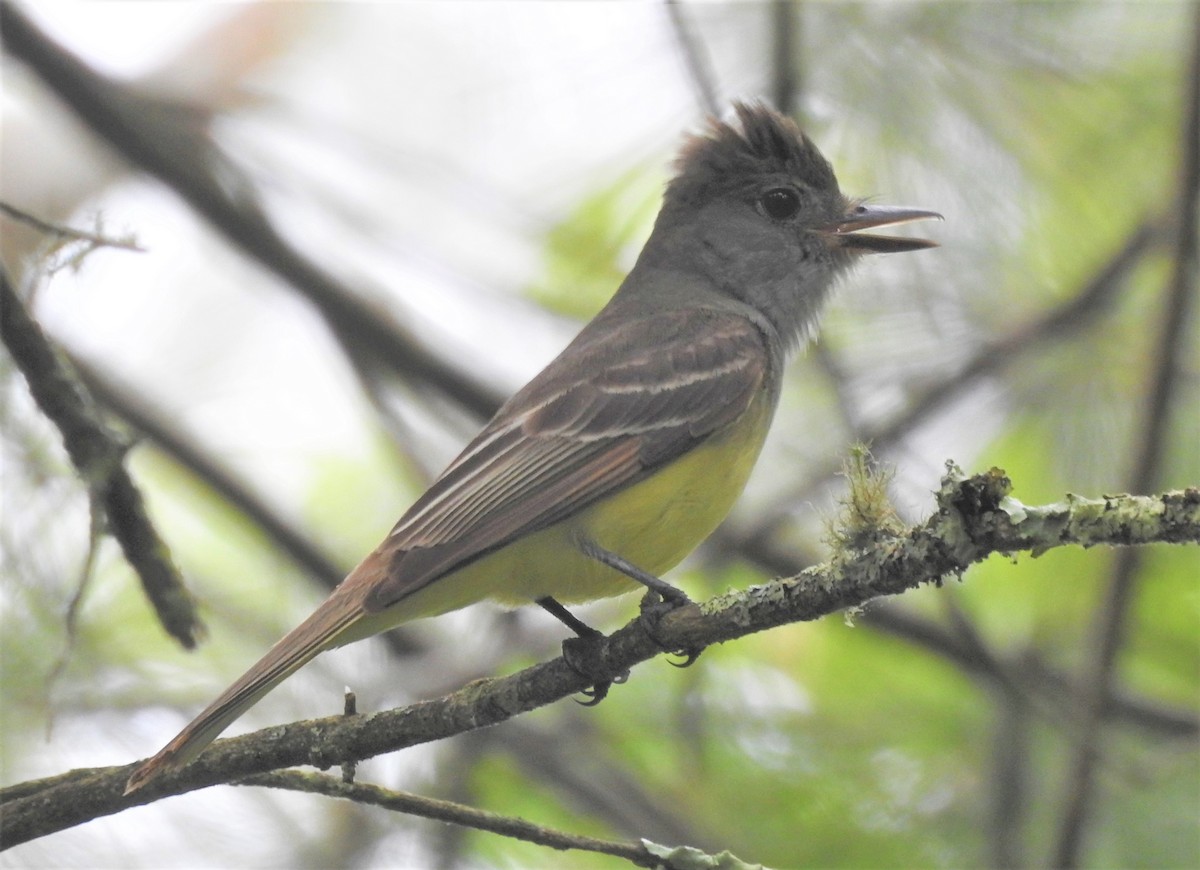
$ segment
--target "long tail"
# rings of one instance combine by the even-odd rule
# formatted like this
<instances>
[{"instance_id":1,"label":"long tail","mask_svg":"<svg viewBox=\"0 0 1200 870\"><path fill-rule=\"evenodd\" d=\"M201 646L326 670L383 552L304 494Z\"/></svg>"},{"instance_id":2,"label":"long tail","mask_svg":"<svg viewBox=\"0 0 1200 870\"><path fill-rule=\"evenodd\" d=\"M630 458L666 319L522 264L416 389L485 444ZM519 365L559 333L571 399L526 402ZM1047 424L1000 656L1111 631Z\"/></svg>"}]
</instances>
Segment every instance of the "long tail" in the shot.
<instances>
[{"instance_id":1,"label":"long tail","mask_svg":"<svg viewBox=\"0 0 1200 870\"><path fill-rule=\"evenodd\" d=\"M363 612L356 596L335 593L309 617L272 647L264 656L202 712L159 752L136 769L127 782L124 794L134 793L164 772L178 768L192 760L234 721L278 684L321 652L343 642L346 630L362 618Z\"/></svg>"}]
</instances>

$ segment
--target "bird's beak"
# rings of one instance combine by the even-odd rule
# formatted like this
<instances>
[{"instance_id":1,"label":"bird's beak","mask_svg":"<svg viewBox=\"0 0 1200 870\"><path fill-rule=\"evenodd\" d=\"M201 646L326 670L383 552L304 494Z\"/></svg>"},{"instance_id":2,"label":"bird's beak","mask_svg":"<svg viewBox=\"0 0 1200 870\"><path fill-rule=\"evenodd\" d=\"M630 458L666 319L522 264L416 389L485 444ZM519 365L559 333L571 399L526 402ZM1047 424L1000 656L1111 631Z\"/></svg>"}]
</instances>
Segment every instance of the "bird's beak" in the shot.
<instances>
[{"instance_id":1,"label":"bird's beak","mask_svg":"<svg viewBox=\"0 0 1200 870\"><path fill-rule=\"evenodd\" d=\"M844 216L830 224L815 230L823 235L830 246L863 253L887 253L913 251L937 246L936 242L923 239L883 236L857 232L863 229L886 226L924 219L943 219L942 215L936 212L910 208L860 204L854 204Z\"/></svg>"}]
</instances>

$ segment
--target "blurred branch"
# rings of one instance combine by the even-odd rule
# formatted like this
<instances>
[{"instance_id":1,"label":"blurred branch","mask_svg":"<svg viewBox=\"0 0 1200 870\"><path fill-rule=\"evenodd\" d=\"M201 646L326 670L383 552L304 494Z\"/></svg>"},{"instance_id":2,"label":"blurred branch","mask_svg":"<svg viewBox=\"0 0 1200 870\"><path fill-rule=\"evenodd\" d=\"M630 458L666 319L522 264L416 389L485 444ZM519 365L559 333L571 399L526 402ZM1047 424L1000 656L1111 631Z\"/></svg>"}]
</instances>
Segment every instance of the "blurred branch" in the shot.
<instances>
[{"instance_id":1,"label":"blurred branch","mask_svg":"<svg viewBox=\"0 0 1200 870\"><path fill-rule=\"evenodd\" d=\"M946 627L897 604L881 603L868 608L859 621L867 627L903 639L940 657L978 681L992 693L998 713L993 744L993 767L990 779L991 811L986 815L991 867L1025 867L1021 824L1028 806L1030 714L1040 714L1060 729L1070 734L1076 726L1069 706L1079 694L1078 682L1042 660L1035 649L1002 656L994 654L966 616L951 606L951 627ZM1103 706L1104 722L1136 728L1160 737L1195 742L1200 736L1200 721L1190 709L1171 707L1109 687Z\"/></svg>"},{"instance_id":2,"label":"blurred branch","mask_svg":"<svg viewBox=\"0 0 1200 870\"><path fill-rule=\"evenodd\" d=\"M961 397L981 381L1013 366L1041 348L1087 329L1110 309L1124 281L1161 236L1166 220L1146 218L1134 228L1119 251L1096 272L1078 294L1034 321L1015 328L1005 335L987 342L955 373L916 394L901 413L880 425L861 428L851 434L851 439L869 444L874 452L880 453L904 438L932 416ZM793 506L811 501L815 492L839 474L842 467L840 458L833 457L823 466L816 466L801 487L755 524L750 534L734 538L728 531L719 530L711 541L744 557L769 564L784 564L783 572L795 570L795 566L786 567L792 557L776 551L771 542L791 516ZM826 369L836 387L837 381L835 370Z\"/></svg>"},{"instance_id":3,"label":"blurred branch","mask_svg":"<svg viewBox=\"0 0 1200 870\"><path fill-rule=\"evenodd\" d=\"M947 660L967 674L1007 696L1016 696L1029 705L1037 707L1061 725L1069 724L1057 713L1064 699L1076 697L1079 688L1066 674L1043 661L1032 650L1002 657L995 656L981 640L967 636L968 621L956 620L954 630L892 603L875 603L858 620L863 625L914 644ZM1191 710L1167 706L1111 688L1104 705L1105 721L1137 728L1165 737L1189 740L1200 739L1200 719Z\"/></svg>"},{"instance_id":4,"label":"blurred branch","mask_svg":"<svg viewBox=\"0 0 1200 870\"><path fill-rule=\"evenodd\" d=\"M411 423L400 411L394 399L396 379L374 356L357 347L348 336L339 336L343 350L362 392L374 413L375 420L388 437L388 445L408 471L426 487L433 482L440 468L430 457L421 455L422 439ZM462 435L461 442L465 443L479 428L480 421L462 414L463 422L470 429ZM449 419L458 415L446 414Z\"/></svg>"},{"instance_id":5,"label":"blurred branch","mask_svg":"<svg viewBox=\"0 0 1200 870\"><path fill-rule=\"evenodd\" d=\"M139 435L146 438L247 519L295 564L330 590L340 582L346 572L301 532L250 489L243 480L224 467L199 444L157 409L151 407L134 392L83 358L72 356L72 363L96 400Z\"/></svg>"},{"instance_id":6,"label":"blurred branch","mask_svg":"<svg viewBox=\"0 0 1200 870\"><path fill-rule=\"evenodd\" d=\"M321 312L339 340L371 348L378 358L399 372L438 389L481 417L489 417L503 399L431 352L384 310L357 295L300 253L280 235L259 203L253 183L210 138L206 113L141 91L90 69L45 36L7 0L0 0L0 37L6 50L24 63L99 136L136 167L158 178L173 190L235 247L292 285Z\"/></svg>"},{"instance_id":7,"label":"blurred branch","mask_svg":"<svg viewBox=\"0 0 1200 870\"><path fill-rule=\"evenodd\" d=\"M1185 361L1191 359L1187 349L1200 269L1197 252L1200 229L1197 224L1200 196L1200 6L1193 6L1191 42L1182 92L1178 197L1171 213L1176 217L1173 268L1166 292L1158 338L1149 345L1159 351L1148 386L1140 437L1130 475L1130 489L1136 492L1148 492L1158 484L1172 415L1171 411ZM1102 752L1102 723L1105 701L1116 678L1116 659L1125 639L1137 578L1143 561L1136 549L1117 553L1108 587L1094 624L1083 689L1079 699L1080 719L1071 765L1065 782L1053 861L1054 867L1074 867L1080 864L1084 838L1096 799L1095 771Z\"/></svg>"},{"instance_id":8,"label":"blurred branch","mask_svg":"<svg viewBox=\"0 0 1200 870\"><path fill-rule=\"evenodd\" d=\"M771 93L774 107L784 114L793 115L797 108L798 97L802 89L800 80L797 35L799 17L803 11L802 7L793 0L773 0L769 12L771 23L772 48Z\"/></svg>"},{"instance_id":9,"label":"blurred branch","mask_svg":"<svg viewBox=\"0 0 1200 870\"><path fill-rule=\"evenodd\" d=\"M195 762L127 798L122 794L133 765L81 772L71 777L17 785L0 792L0 841L7 847L143 803L283 767L302 764L325 768L439 739L500 722L587 689L599 679L615 677L669 649L697 649L794 622L812 620L867 601L961 575L971 565L993 553L1040 552L1062 546L1200 542L1200 489L1150 496L1109 496L1095 501L1070 496L1065 503L1043 507L1024 506L1010 497L1011 483L998 469L966 479L952 468L937 495L938 510L929 520L898 535L887 535L863 550L840 553L830 562L793 577L721 595L702 604L679 607L654 622L653 639L640 618L575 654L577 671L561 657L505 677L477 681L444 697L369 716L335 717L291 724L217 742Z\"/></svg>"},{"instance_id":10,"label":"blurred branch","mask_svg":"<svg viewBox=\"0 0 1200 870\"><path fill-rule=\"evenodd\" d=\"M340 583L346 572L308 537L251 490L247 484L227 469L177 426L124 387L83 359L74 356L71 361L97 401L136 432L145 437L243 516L299 567L315 579L328 591ZM407 656L419 651L420 645L407 633L397 629L385 635L394 652Z\"/></svg>"},{"instance_id":11,"label":"blurred branch","mask_svg":"<svg viewBox=\"0 0 1200 870\"><path fill-rule=\"evenodd\" d=\"M828 343L816 340L806 350L806 355L811 359L814 366L819 370L832 393L839 423L844 429L847 442L868 443L856 434L864 430L862 416L847 387L849 380L838 356ZM769 517L768 522L774 521L777 517Z\"/></svg>"},{"instance_id":12,"label":"blurred branch","mask_svg":"<svg viewBox=\"0 0 1200 870\"><path fill-rule=\"evenodd\" d=\"M713 840L713 832L692 824L675 810L678 805L668 791L651 792L643 777L631 774L628 763L615 753L610 741L595 739L597 729L588 725L596 721L583 708L569 712L566 720L550 729L535 726L529 719L522 728L507 727L486 732L532 782L546 782L568 801L571 808L590 818L601 819L615 831L665 842L687 843L702 848L720 848Z\"/></svg>"},{"instance_id":13,"label":"blurred branch","mask_svg":"<svg viewBox=\"0 0 1200 870\"><path fill-rule=\"evenodd\" d=\"M719 114L721 107L716 84L709 59L700 40L695 36L685 14L682 3L677 0L666 0L665 4L672 30L682 53L689 77L702 109L706 114L715 116Z\"/></svg>"},{"instance_id":14,"label":"blurred branch","mask_svg":"<svg viewBox=\"0 0 1200 870\"><path fill-rule=\"evenodd\" d=\"M44 414L60 430L67 453L90 493L94 509L103 511L108 530L119 543L128 562L138 575L146 595L164 628L186 648L193 648L203 628L193 602L165 544L151 522L140 492L124 465L127 446L105 424L95 409L94 403L66 361L54 349L35 320L30 316L10 280L7 271L0 265L0 336L27 382L30 392Z\"/></svg>"},{"instance_id":15,"label":"blurred branch","mask_svg":"<svg viewBox=\"0 0 1200 870\"><path fill-rule=\"evenodd\" d=\"M1020 831L1028 806L1031 740L1030 711L1020 697L1010 692L1001 692L997 702L998 716L994 727L989 795L990 806L986 816L988 846L990 853L989 866L1000 868L1015 868L1027 866Z\"/></svg>"}]
</instances>

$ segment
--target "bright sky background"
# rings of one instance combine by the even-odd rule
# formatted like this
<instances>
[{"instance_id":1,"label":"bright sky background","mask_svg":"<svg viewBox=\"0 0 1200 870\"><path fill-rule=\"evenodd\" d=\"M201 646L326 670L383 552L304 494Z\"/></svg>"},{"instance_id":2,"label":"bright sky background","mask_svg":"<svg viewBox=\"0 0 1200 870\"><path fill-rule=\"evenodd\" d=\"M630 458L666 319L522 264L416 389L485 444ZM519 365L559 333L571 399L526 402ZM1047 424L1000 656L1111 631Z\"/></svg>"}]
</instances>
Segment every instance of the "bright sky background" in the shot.
<instances>
[{"instance_id":1,"label":"bright sky background","mask_svg":"<svg viewBox=\"0 0 1200 870\"><path fill-rule=\"evenodd\" d=\"M30 10L51 33L98 68L178 93L194 94L195 62L181 72L174 60L197 35L238 13L264 34L258 46L276 43L275 56L255 57L246 82L220 98L243 108L217 131L223 142L259 175L283 225L304 249L371 295L433 314L432 328L465 348L483 341L499 349L489 365L502 389L514 388L565 342L575 325L555 322L528 305L527 315L543 325L506 336L493 328L497 312L511 312L511 295L538 273L540 233L584 192L636 159L655 167L667 159L681 130L694 120L681 62L675 57L661 7L636 4L266 4L254 15L243 4L37 3ZM343 452L359 429L352 410L330 415L328 409L346 389L345 373L329 372L321 354L296 353L294 345L323 341L322 332L279 321L282 312L304 324L304 305L277 296L268 303L243 291L257 271L210 234L156 185L127 180L84 208L84 215L101 208L108 232L133 232L148 254L101 253L77 275L60 275L42 297L40 314L70 346L101 355L153 394L187 392L186 423L243 450L255 440L272 449L246 470L268 486L302 485L296 463L306 464L311 450ZM62 154L63 166L49 167L45 148L36 148L32 167L6 168L6 182L24 173L78 173L75 153ZM661 148L646 153L647 128L658 129ZM224 40L221 56L235 58L238 45ZM611 74L632 56L627 75ZM317 420L305 413L311 406L324 409ZM28 118L35 127L45 116L40 110ZM297 389L313 401L296 403ZM125 341L132 332L151 340Z\"/></svg>"},{"instance_id":2,"label":"bright sky background","mask_svg":"<svg viewBox=\"0 0 1200 870\"><path fill-rule=\"evenodd\" d=\"M636 166L665 177L681 134L702 117L665 10L658 4L560 3L259 4L35 3L36 16L60 39L102 70L138 78L156 88L235 107L215 132L228 149L256 174L280 224L304 251L400 315L419 310L419 331L470 355L474 347L489 348L483 370L503 392L517 387L564 344L577 327L518 301L527 326L508 332L493 327L514 317L514 296L542 273L542 234L584 195ZM330 369L325 354L304 351L327 339L291 294L245 293L260 275L154 184L127 179L88 204L75 220L102 210L107 231L134 233L148 254L104 253L92 257L78 275L59 275L41 297L39 314L71 347L94 355L178 413L197 435L230 451L226 459L262 486L299 497L316 454L354 455L367 449L347 373ZM78 174L81 190L94 183L76 154L66 152L50 167L51 143L82 137L43 130L48 113L39 107L27 120L50 141L32 149L30 166L14 170L5 160L5 187L28 171L61 186ZM706 29L706 49L715 67L738 40L764 40L766 9L759 16L729 15L729 26ZM762 84L722 80L728 96L760 96ZM207 30L238 25L196 46ZM905 190L889 190L891 201L915 201ZM720 8L700 7L720 21Z\"/></svg>"}]
</instances>

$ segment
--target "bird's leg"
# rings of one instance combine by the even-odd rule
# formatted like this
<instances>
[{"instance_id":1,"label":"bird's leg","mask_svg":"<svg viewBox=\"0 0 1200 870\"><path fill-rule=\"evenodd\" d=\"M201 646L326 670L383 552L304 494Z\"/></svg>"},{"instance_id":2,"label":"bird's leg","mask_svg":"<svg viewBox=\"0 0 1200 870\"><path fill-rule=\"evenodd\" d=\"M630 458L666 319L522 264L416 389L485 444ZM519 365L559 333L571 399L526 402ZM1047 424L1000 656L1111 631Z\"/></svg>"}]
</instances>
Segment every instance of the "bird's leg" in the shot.
<instances>
[{"instance_id":1,"label":"bird's leg","mask_svg":"<svg viewBox=\"0 0 1200 870\"><path fill-rule=\"evenodd\" d=\"M686 593L656 576L645 571L619 555L585 539L578 545L585 555L623 574L648 588L648 592L641 602L640 608L643 627L650 638L665 650L684 656L684 661L670 663L678 667L687 667L694 663L703 651L703 647L678 650L672 649L658 640L655 631L657 623L665 614L677 608L693 603Z\"/></svg>"},{"instance_id":2,"label":"bird's leg","mask_svg":"<svg viewBox=\"0 0 1200 870\"><path fill-rule=\"evenodd\" d=\"M670 604L674 607L681 606L691 603L689 597L681 590L658 577L643 570L622 557L618 554L601 547L593 542L584 540L580 544L580 549L587 556L622 573L656 593L662 601Z\"/></svg>"},{"instance_id":3,"label":"bird's leg","mask_svg":"<svg viewBox=\"0 0 1200 870\"><path fill-rule=\"evenodd\" d=\"M537 604L573 631L580 638L587 638L604 637L601 632L591 627L575 616L553 597L547 596L536 600Z\"/></svg>"},{"instance_id":4,"label":"bird's leg","mask_svg":"<svg viewBox=\"0 0 1200 870\"><path fill-rule=\"evenodd\" d=\"M598 642L605 637L601 632L589 626L574 615L558 601L548 596L536 600L537 604L573 631L578 637L565 640L562 646L564 659L571 668L584 677L593 678L587 665L587 659L595 660L594 652ZM604 699L613 683L624 683L628 677L628 670L612 679L603 678L595 680L591 689L586 690L582 693L590 699L585 702L578 702L586 706L594 706Z\"/></svg>"}]
</instances>

